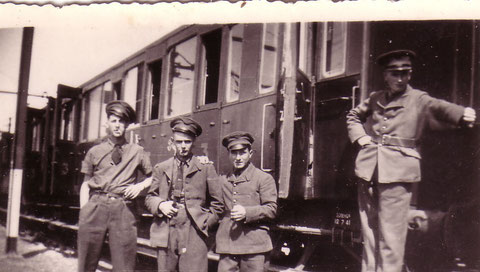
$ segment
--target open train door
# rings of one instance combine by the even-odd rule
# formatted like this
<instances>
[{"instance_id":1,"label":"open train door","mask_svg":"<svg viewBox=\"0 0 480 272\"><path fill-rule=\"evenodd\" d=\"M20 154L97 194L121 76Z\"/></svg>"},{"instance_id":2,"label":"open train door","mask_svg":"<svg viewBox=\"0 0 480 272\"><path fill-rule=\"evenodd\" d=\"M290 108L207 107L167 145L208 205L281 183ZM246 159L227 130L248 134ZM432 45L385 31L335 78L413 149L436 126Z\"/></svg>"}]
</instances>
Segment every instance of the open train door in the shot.
<instances>
[{"instance_id":1,"label":"open train door","mask_svg":"<svg viewBox=\"0 0 480 272\"><path fill-rule=\"evenodd\" d=\"M59 84L57 91L57 97L54 110L54 119L52 131L52 136L50 144L53 150L50 165L51 169L49 193L60 203L70 203L70 201L62 201L70 198L75 195L76 189L75 173L78 167L76 160L76 144L78 140L78 124L80 113L80 106L78 97L81 93L81 89Z\"/></svg>"},{"instance_id":2,"label":"open train door","mask_svg":"<svg viewBox=\"0 0 480 272\"><path fill-rule=\"evenodd\" d=\"M280 125L279 123L280 139L278 149L280 153L279 160L279 197L284 198L309 197L312 187L309 171L311 164L311 127L312 112L311 107L312 95L311 83L307 76L298 69L294 78L286 78L284 74L282 82L282 88L278 97Z\"/></svg>"}]
</instances>

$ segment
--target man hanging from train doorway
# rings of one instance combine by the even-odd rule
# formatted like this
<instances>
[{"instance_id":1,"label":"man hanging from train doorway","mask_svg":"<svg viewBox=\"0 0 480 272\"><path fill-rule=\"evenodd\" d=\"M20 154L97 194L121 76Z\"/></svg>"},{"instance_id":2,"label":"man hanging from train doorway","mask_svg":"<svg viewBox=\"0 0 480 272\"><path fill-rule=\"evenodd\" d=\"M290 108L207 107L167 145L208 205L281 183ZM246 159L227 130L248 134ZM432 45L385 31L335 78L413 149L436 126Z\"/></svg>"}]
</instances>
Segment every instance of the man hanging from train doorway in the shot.
<instances>
[{"instance_id":1,"label":"man hanging from train doorway","mask_svg":"<svg viewBox=\"0 0 480 272\"><path fill-rule=\"evenodd\" d=\"M106 124L108 136L103 142L94 146L88 151L82 164L81 172L85 175L80 192L80 209L78 239L78 271L95 271L97 267L105 237L108 231L109 245L113 271L134 271L136 258L137 236L136 219L134 213L134 199L145 189L150 186L152 168L149 156L142 147L134 143L130 143L126 140L125 135L128 125L135 121L135 111L125 101L112 101L106 105L107 120ZM142 171L147 178L141 182L137 182L137 171Z\"/></svg>"},{"instance_id":2,"label":"man hanging from train doorway","mask_svg":"<svg viewBox=\"0 0 480 272\"><path fill-rule=\"evenodd\" d=\"M475 110L431 97L425 92L412 88L409 84L412 73L412 62L416 55L412 50L395 50L380 55L376 61L382 67L386 90L372 92L369 97L347 114L347 124L350 140L361 147L356 159L355 173L360 178L358 182L358 200L363 240L362 271L400 272L403 268L405 245L408 225L407 219L412 193L412 184L420 181L420 156L417 145L424 129L432 119L448 124L472 127L476 117Z\"/></svg>"},{"instance_id":3,"label":"man hanging from train doorway","mask_svg":"<svg viewBox=\"0 0 480 272\"><path fill-rule=\"evenodd\" d=\"M170 124L173 134L171 140L171 145L174 151L173 157L154 166L152 184L146 198L146 205L155 217L150 230L151 246L158 248L158 271L193 271L206 272L208 268L208 249L206 241L210 229L218 223L219 216L223 211L223 204L221 200L221 189L214 166L192 154L192 149L196 139L202 132L201 126L192 119L183 117L173 119Z\"/></svg>"},{"instance_id":4,"label":"man hanging from train doorway","mask_svg":"<svg viewBox=\"0 0 480 272\"><path fill-rule=\"evenodd\" d=\"M226 210L216 235L216 252L220 254L218 268L219 272L233 271L258 272L266 271L266 267L268 263L268 255L272 248L272 243L269 233L269 221L275 218L277 209L277 189L273 177L257 168L250 161L253 155L252 144L255 140L248 132L237 131L225 136L221 143L227 150L234 170L229 175L220 177L223 193L223 198Z\"/></svg>"}]
</instances>

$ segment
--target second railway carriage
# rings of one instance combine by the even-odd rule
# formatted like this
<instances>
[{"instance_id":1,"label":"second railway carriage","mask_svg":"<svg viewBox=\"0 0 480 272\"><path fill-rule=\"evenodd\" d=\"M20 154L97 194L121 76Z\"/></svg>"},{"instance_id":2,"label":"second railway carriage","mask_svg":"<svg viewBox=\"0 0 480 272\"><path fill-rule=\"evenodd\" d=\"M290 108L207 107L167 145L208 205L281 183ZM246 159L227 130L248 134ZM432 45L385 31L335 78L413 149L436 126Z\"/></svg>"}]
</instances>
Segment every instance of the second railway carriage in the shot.
<instances>
[{"instance_id":1,"label":"second railway carriage","mask_svg":"<svg viewBox=\"0 0 480 272\"><path fill-rule=\"evenodd\" d=\"M478 23L474 21L413 21L387 22L330 22L206 25L192 25L179 28L76 88L59 85L58 96L49 109L50 135L43 150L50 151L42 157L43 177L36 180L41 183L42 193L62 206L78 207L78 192L82 179L79 173L80 163L88 149L105 136L105 105L113 99L125 100L137 110L137 120L126 132L129 139L142 145L149 153L154 164L171 156L168 146L170 120L183 114L199 121L205 130L195 144L194 154L209 156L220 175L229 171L228 155L220 143L223 136L235 130L250 131L255 138L253 164L276 177L279 191L279 213L272 233L275 245L271 258L271 271L292 268L302 271L358 271L361 251L360 225L357 212L355 178L353 172L356 149L348 140L345 119L346 113L373 91L383 87L381 72L374 64L374 57L390 49L405 48L418 52L411 85L428 92L434 96L480 110L479 35ZM479 125L472 129L446 130L433 122L421 146L424 154L422 181L415 190L407 249L407 263L412 271L446 271L450 269L479 269L480 232L479 179ZM148 255L148 229L152 215L139 208L139 250Z\"/></svg>"}]
</instances>

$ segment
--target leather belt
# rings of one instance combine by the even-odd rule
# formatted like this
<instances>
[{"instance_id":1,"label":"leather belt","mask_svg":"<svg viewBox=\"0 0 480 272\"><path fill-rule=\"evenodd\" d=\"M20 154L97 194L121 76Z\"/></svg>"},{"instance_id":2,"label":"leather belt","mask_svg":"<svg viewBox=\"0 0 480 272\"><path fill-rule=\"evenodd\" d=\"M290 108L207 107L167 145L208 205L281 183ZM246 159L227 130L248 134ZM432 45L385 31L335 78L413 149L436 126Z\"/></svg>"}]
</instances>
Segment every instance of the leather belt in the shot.
<instances>
[{"instance_id":1,"label":"leather belt","mask_svg":"<svg viewBox=\"0 0 480 272\"><path fill-rule=\"evenodd\" d=\"M416 141L415 139L396 137L385 134L383 135L376 135L372 136L372 141L378 144L379 145L396 146L410 148L415 148L416 146Z\"/></svg>"},{"instance_id":2,"label":"leather belt","mask_svg":"<svg viewBox=\"0 0 480 272\"><path fill-rule=\"evenodd\" d=\"M90 192L90 196L95 195L102 195L106 196L110 199L114 199L123 200L126 202L131 202L131 200L126 200L123 195L117 194L118 193L107 192L100 190L91 190Z\"/></svg>"}]
</instances>

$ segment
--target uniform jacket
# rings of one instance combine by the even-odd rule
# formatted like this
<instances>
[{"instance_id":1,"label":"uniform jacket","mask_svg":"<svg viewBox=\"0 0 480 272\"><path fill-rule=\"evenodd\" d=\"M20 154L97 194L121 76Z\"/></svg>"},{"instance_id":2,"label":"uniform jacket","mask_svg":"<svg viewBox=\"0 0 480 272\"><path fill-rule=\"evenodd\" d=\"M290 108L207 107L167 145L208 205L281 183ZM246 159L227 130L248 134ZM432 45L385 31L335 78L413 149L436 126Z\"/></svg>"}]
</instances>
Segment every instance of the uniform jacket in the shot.
<instances>
[{"instance_id":1,"label":"uniform jacket","mask_svg":"<svg viewBox=\"0 0 480 272\"><path fill-rule=\"evenodd\" d=\"M421 180L420 165L421 156L416 146L426 126L434 122L442 122L457 125L462 118L465 108L461 106L431 97L425 92L407 86L406 91L387 102L387 91L372 92L369 97L347 114L347 124L350 140L354 142L366 135L372 136L376 143L364 146L357 155L355 172L357 176L369 182L378 164L378 179L379 183L403 182L417 182Z\"/></svg>"},{"instance_id":2,"label":"uniform jacket","mask_svg":"<svg viewBox=\"0 0 480 272\"><path fill-rule=\"evenodd\" d=\"M250 163L241 175L237 179L234 175L220 176L222 187L224 201L226 210L224 216L221 220L219 228L216 235L216 252L222 254L250 254L266 252L272 250L272 244L269 232L268 222L276 216L277 204L277 191L275 182L272 176L258 169ZM245 207L246 213L245 221L236 222L230 219L229 212L236 203Z\"/></svg>"},{"instance_id":3,"label":"uniform jacket","mask_svg":"<svg viewBox=\"0 0 480 272\"><path fill-rule=\"evenodd\" d=\"M196 157L192 157L189 166L184 172L186 176L184 183L185 203L187 212L193 220L198 229L208 236L208 229L217 223L220 215L223 211L223 204L221 201L221 189L216 172L212 164L201 164ZM165 161L156 165L153 170L152 183L145 201L147 207L154 216L154 219L150 231L150 238L152 246L161 247L167 247L169 234L168 218L161 213L158 208L161 202L170 200L169 194L173 176L173 168L176 167L173 157Z\"/></svg>"}]
</instances>

